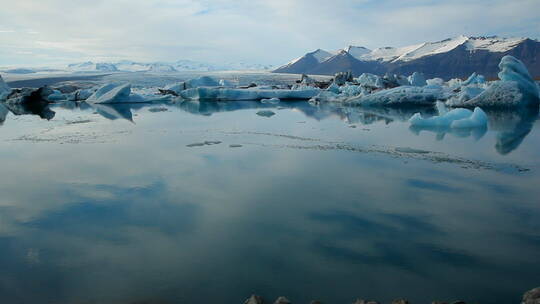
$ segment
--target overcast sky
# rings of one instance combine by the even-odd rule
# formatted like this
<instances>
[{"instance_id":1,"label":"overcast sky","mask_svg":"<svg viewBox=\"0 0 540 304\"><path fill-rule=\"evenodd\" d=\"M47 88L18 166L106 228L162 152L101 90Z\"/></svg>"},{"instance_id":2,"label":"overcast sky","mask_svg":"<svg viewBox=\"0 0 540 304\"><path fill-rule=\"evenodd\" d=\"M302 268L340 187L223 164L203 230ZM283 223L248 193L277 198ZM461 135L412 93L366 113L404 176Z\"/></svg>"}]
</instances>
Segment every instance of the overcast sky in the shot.
<instances>
[{"instance_id":1,"label":"overcast sky","mask_svg":"<svg viewBox=\"0 0 540 304\"><path fill-rule=\"evenodd\" d=\"M42 65L90 60L105 61L124 59L147 61L174 61L180 59L188 59L212 62L242 62L273 64L281 64L317 48L335 50L351 44L373 48L385 46L400 46L427 41L436 41L462 34L471 36L486 35L517 36L540 38L540 0L449 0L445 1L423 0L197 0L0 0L0 65Z\"/></svg>"}]
</instances>

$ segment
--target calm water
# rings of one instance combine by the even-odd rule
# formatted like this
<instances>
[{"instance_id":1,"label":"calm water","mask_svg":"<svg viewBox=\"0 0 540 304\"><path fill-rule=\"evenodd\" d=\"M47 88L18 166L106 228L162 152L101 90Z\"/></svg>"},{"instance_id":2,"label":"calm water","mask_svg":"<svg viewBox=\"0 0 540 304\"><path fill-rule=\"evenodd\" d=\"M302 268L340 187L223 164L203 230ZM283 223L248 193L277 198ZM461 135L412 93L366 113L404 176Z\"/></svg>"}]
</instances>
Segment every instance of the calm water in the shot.
<instances>
[{"instance_id":1,"label":"calm water","mask_svg":"<svg viewBox=\"0 0 540 304\"><path fill-rule=\"evenodd\" d=\"M272 105L253 102L207 103L193 102L155 105L79 107L73 104L55 105L47 109L22 109L42 115L8 115L0 129L0 156L3 161L0 190L0 303L241 303L254 292L270 301L283 294L296 303L307 303L314 298L329 303L351 303L357 296L386 302L402 296L416 303L428 303L432 300L462 300L481 303L519 303L523 291L540 286L540 128L537 113L491 112L489 129L455 134L432 130L411 130L405 120L418 110L371 110L296 102ZM276 114L268 119L256 112L270 109Z\"/></svg>"}]
</instances>

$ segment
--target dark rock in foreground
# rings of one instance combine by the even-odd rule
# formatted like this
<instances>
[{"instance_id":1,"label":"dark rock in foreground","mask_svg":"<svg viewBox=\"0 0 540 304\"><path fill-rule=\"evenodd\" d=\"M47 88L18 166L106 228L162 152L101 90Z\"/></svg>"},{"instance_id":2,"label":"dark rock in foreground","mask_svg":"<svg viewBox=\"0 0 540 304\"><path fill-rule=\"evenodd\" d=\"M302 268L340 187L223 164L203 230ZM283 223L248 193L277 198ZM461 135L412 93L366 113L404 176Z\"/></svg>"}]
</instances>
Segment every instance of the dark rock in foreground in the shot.
<instances>
[{"instance_id":1,"label":"dark rock in foreground","mask_svg":"<svg viewBox=\"0 0 540 304\"><path fill-rule=\"evenodd\" d=\"M540 287L539 287L529 291L524 294L522 304L540 304Z\"/></svg>"}]
</instances>

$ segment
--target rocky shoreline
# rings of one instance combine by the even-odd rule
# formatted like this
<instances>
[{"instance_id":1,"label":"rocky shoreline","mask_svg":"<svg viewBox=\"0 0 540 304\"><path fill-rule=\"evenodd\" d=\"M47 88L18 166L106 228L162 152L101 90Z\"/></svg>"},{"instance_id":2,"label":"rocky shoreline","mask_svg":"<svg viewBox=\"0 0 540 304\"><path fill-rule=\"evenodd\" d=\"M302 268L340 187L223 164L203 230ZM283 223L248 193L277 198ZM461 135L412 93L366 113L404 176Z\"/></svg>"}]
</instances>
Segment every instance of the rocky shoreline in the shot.
<instances>
[{"instance_id":1,"label":"rocky shoreline","mask_svg":"<svg viewBox=\"0 0 540 304\"><path fill-rule=\"evenodd\" d=\"M540 287L528 291L524 294L522 300L521 304L540 304ZM266 301L261 296L253 295L245 301L244 304L264 304L271 303ZM278 297L272 304L292 304L292 302L285 297ZM357 299L353 304L380 304L380 302L372 300ZM466 304L466 302L458 300L459 301L452 301L448 302L444 301L432 301L431 304ZM396 299L391 302L391 304L410 304L409 300L403 299ZM312 304L323 304L323 302L316 300L314 300L309 303Z\"/></svg>"}]
</instances>

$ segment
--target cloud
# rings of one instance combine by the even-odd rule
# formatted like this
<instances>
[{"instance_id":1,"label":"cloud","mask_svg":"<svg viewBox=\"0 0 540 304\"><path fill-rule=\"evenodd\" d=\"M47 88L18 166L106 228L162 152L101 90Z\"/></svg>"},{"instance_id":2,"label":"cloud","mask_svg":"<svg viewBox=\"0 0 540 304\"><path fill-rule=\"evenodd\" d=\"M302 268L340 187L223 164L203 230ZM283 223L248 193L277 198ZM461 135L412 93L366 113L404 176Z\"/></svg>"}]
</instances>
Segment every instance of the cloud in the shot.
<instances>
[{"instance_id":1,"label":"cloud","mask_svg":"<svg viewBox=\"0 0 540 304\"><path fill-rule=\"evenodd\" d=\"M467 1L459 0L449 1L415 0L406 1L374 0L349 1L345 0L326 1L318 0L269 0L206 0L202 1L188 0L113 0L109 1L51 0L44 5L36 0L8 2L0 13L0 42L3 46L0 64L32 64L38 59L23 56L19 53L31 51L38 54L47 54L46 62L63 62L86 60L130 59L151 61L189 59L217 62L241 61L280 64L311 49L322 48L333 50L351 44L360 44L371 48L390 45L398 46L432 40L439 40L458 35L491 35L540 37L540 22L535 13L540 10L540 2L536 0L519 0L509 1L493 0Z\"/></svg>"}]
</instances>

